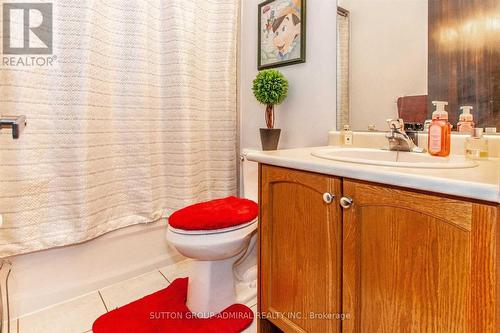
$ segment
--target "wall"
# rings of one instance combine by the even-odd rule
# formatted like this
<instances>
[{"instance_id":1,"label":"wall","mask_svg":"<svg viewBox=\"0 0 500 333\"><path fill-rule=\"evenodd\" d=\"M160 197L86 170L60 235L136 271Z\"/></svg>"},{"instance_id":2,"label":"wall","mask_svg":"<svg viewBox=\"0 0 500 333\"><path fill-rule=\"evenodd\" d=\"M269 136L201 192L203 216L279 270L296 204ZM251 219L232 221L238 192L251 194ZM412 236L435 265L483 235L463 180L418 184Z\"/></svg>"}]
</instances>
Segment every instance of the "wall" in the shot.
<instances>
[{"instance_id":1,"label":"wall","mask_svg":"<svg viewBox=\"0 0 500 333\"><path fill-rule=\"evenodd\" d=\"M427 36L428 32L427 25L427 0L339 0L339 5L350 12L351 33L350 46L350 119L352 127L359 130L366 130L369 124L375 124L378 130L385 130L387 126L385 120L397 116L396 98L407 95L427 95Z\"/></svg>"},{"instance_id":2,"label":"wall","mask_svg":"<svg viewBox=\"0 0 500 333\"><path fill-rule=\"evenodd\" d=\"M10 279L9 291L11 310L11 318L15 318L43 308L87 293L103 287L179 261L183 258L173 249L168 247L165 239L166 233L166 225L164 220L155 224L134 226L113 232L94 240L82 244L43 251L11 258L13 268Z\"/></svg>"},{"instance_id":3,"label":"wall","mask_svg":"<svg viewBox=\"0 0 500 333\"><path fill-rule=\"evenodd\" d=\"M307 0L307 63L278 68L289 80L290 89L288 98L284 103L276 107L276 128L282 128L282 136L280 142L280 148L327 145L328 131L335 128L336 118L336 1L326 0ZM252 82L257 72L257 40L258 0L242 0L241 18L240 71L241 144L242 148L260 148L259 128L265 127L264 111L265 107L256 101L251 90Z\"/></svg>"}]
</instances>

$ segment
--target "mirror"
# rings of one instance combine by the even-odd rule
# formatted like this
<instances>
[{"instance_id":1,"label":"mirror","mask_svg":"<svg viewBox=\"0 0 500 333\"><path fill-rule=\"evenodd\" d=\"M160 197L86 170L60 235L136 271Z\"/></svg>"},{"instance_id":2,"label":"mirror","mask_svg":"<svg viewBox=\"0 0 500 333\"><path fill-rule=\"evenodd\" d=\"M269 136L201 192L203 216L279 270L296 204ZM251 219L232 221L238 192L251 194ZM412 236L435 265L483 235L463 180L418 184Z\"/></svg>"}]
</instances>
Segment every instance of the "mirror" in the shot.
<instances>
[{"instance_id":1,"label":"mirror","mask_svg":"<svg viewBox=\"0 0 500 333\"><path fill-rule=\"evenodd\" d=\"M483 0L468 1L452 0L443 1L427 0L338 0L337 21L337 129L342 129L344 124L349 124L353 130L372 130L387 131L386 119L402 117L406 122L424 123L426 119L430 119L433 111L432 100L448 101L449 120L455 129L459 119L461 106L470 105L474 108L472 112L477 127L496 127L500 132L500 5L497 1Z\"/></svg>"}]
</instances>

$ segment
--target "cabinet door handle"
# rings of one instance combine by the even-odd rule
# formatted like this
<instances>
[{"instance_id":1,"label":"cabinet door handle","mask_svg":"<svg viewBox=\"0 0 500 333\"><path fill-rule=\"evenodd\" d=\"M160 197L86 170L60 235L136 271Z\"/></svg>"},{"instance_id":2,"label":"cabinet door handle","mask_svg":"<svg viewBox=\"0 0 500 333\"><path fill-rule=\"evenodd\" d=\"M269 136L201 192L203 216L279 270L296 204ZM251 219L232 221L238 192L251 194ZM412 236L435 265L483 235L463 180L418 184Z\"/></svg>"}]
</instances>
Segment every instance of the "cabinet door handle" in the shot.
<instances>
[{"instance_id":1,"label":"cabinet door handle","mask_svg":"<svg viewBox=\"0 0 500 333\"><path fill-rule=\"evenodd\" d=\"M330 193L327 192L323 194L323 199L325 203L330 204L332 203L335 197L336 196Z\"/></svg>"},{"instance_id":2,"label":"cabinet door handle","mask_svg":"<svg viewBox=\"0 0 500 333\"><path fill-rule=\"evenodd\" d=\"M353 204L353 199L349 197L342 197L340 200L340 204L342 208L346 209L350 208Z\"/></svg>"}]
</instances>

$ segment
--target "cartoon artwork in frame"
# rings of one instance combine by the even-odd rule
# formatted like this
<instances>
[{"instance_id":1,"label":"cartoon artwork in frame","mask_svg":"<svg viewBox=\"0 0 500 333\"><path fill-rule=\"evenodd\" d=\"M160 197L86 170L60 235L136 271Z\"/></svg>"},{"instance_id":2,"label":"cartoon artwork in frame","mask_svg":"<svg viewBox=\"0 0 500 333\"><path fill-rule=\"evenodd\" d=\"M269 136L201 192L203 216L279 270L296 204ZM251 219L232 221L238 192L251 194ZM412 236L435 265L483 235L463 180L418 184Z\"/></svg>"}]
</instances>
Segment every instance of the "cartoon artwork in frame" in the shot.
<instances>
[{"instance_id":1,"label":"cartoon artwork in frame","mask_svg":"<svg viewBox=\"0 0 500 333\"><path fill-rule=\"evenodd\" d=\"M258 68L259 70L301 63L305 62L306 56L306 0L268 0L258 5L258 24L259 28L258 37Z\"/></svg>"}]
</instances>

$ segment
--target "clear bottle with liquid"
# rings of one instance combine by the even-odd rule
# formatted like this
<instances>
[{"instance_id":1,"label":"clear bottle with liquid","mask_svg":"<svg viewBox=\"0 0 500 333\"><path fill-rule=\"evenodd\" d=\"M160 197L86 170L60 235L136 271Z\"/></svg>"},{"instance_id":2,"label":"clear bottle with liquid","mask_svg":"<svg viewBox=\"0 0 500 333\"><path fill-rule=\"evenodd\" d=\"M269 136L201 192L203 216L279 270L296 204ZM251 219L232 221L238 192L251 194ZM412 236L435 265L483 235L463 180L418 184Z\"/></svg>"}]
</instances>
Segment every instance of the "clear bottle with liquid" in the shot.
<instances>
[{"instance_id":1,"label":"clear bottle with liquid","mask_svg":"<svg viewBox=\"0 0 500 333\"><path fill-rule=\"evenodd\" d=\"M474 128L474 132L471 136L466 139L465 146L465 154L467 158L476 160L481 159L485 159L489 157L489 153L488 140L483 137L483 128Z\"/></svg>"}]
</instances>

